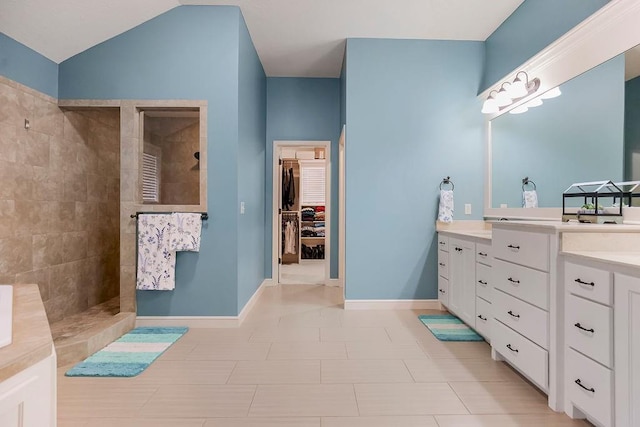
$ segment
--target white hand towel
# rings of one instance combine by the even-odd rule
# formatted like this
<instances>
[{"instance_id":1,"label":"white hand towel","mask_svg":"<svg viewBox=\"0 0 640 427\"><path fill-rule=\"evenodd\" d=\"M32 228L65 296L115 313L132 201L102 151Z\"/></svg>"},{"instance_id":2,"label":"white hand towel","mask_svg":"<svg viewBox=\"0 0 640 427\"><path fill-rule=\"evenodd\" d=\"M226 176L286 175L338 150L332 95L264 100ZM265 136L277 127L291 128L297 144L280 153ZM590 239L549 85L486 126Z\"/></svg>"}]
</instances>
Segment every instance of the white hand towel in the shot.
<instances>
[{"instance_id":1,"label":"white hand towel","mask_svg":"<svg viewBox=\"0 0 640 427\"><path fill-rule=\"evenodd\" d=\"M171 290L175 288L175 252L170 247L170 237L172 233L172 220L171 215L161 214L141 214L138 218L138 260L136 288L140 290Z\"/></svg>"},{"instance_id":2,"label":"white hand towel","mask_svg":"<svg viewBox=\"0 0 640 427\"><path fill-rule=\"evenodd\" d=\"M438 221L442 222L449 223L453 222L454 202L453 194L453 190L440 190L440 197L438 215Z\"/></svg>"},{"instance_id":3,"label":"white hand towel","mask_svg":"<svg viewBox=\"0 0 640 427\"><path fill-rule=\"evenodd\" d=\"M536 190L524 190L522 196L522 203L523 208L537 208L538 206L538 199Z\"/></svg>"},{"instance_id":4,"label":"white hand towel","mask_svg":"<svg viewBox=\"0 0 640 427\"><path fill-rule=\"evenodd\" d=\"M191 251L198 252L200 247L201 239L202 215L199 213L173 213L171 216L173 225L171 239L170 249L174 251Z\"/></svg>"}]
</instances>

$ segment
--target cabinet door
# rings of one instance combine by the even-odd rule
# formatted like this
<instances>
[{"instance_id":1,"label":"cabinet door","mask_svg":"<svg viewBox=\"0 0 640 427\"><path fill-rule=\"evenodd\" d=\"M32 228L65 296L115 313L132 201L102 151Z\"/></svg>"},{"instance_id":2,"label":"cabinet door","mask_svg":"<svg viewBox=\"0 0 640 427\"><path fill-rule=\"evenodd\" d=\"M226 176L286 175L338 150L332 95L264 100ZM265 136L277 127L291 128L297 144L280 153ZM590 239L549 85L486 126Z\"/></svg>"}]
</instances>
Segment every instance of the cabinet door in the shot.
<instances>
[{"instance_id":1,"label":"cabinet door","mask_svg":"<svg viewBox=\"0 0 640 427\"><path fill-rule=\"evenodd\" d=\"M438 280L438 299L440 303L446 307L449 307L449 280L439 275Z\"/></svg>"},{"instance_id":2,"label":"cabinet door","mask_svg":"<svg viewBox=\"0 0 640 427\"><path fill-rule=\"evenodd\" d=\"M451 310L464 321L470 325L475 325L475 299L476 295L475 290L475 244L472 242L450 238L449 247L449 260L450 264L449 273L449 306Z\"/></svg>"},{"instance_id":3,"label":"cabinet door","mask_svg":"<svg viewBox=\"0 0 640 427\"><path fill-rule=\"evenodd\" d=\"M615 418L617 426L640 426L640 278L628 276L616 273L614 279L614 323L615 387Z\"/></svg>"}]
</instances>

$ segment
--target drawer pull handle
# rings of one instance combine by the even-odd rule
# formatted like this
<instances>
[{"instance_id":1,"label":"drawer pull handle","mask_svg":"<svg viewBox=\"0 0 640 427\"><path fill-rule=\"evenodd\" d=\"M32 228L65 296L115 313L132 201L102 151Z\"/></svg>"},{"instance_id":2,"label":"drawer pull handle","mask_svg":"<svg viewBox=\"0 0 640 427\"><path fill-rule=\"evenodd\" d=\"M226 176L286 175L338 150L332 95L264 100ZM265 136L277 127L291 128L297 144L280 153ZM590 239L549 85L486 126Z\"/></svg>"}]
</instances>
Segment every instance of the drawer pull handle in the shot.
<instances>
[{"instance_id":1,"label":"drawer pull handle","mask_svg":"<svg viewBox=\"0 0 640 427\"><path fill-rule=\"evenodd\" d=\"M478 315L477 317L482 320L485 321L487 321L487 318L483 317L482 315Z\"/></svg>"},{"instance_id":2,"label":"drawer pull handle","mask_svg":"<svg viewBox=\"0 0 640 427\"><path fill-rule=\"evenodd\" d=\"M510 277L507 280L512 283L517 284L521 283L520 282L519 280L514 279Z\"/></svg>"},{"instance_id":3,"label":"drawer pull handle","mask_svg":"<svg viewBox=\"0 0 640 427\"><path fill-rule=\"evenodd\" d=\"M518 314L514 314L512 311L508 311L508 314L513 317L516 318L520 318L520 315Z\"/></svg>"},{"instance_id":4,"label":"drawer pull handle","mask_svg":"<svg viewBox=\"0 0 640 427\"><path fill-rule=\"evenodd\" d=\"M480 256L485 257L488 255L486 253L478 252L479 257Z\"/></svg>"},{"instance_id":5,"label":"drawer pull handle","mask_svg":"<svg viewBox=\"0 0 640 427\"><path fill-rule=\"evenodd\" d=\"M519 250L520 248L520 246L509 244L507 247L511 249L514 249Z\"/></svg>"},{"instance_id":6,"label":"drawer pull handle","mask_svg":"<svg viewBox=\"0 0 640 427\"><path fill-rule=\"evenodd\" d=\"M447 293L442 289L439 289L439 292L443 294Z\"/></svg>"},{"instance_id":7,"label":"drawer pull handle","mask_svg":"<svg viewBox=\"0 0 640 427\"><path fill-rule=\"evenodd\" d=\"M584 328L580 323L576 323L574 326L584 331L592 333L595 333L595 330L593 328L589 329Z\"/></svg>"},{"instance_id":8,"label":"drawer pull handle","mask_svg":"<svg viewBox=\"0 0 640 427\"><path fill-rule=\"evenodd\" d=\"M506 347L513 352L518 353L519 351L519 350L512 347L511 344L507 344Z\"/></svg>"},{"instance_id":9,"label":"drawer pull handle","mask_svg":"<svg viewBox=\"0 0 640 427\"><path fill-rule=\"evenodd\" d=\"M440 266L443 267L445 266L445 263L439 263Z\"/></svg>"},{"instance_id":10,"label":"drawer pull handle","mask_svg":"<svg viewBox=\"0 0 640 427\"><path fill-rule=\"evenodd\" d=\"M581 285L585 285L594 287L595 285L595 283L593 282L586 282L578 278L579 279L575 279L575 282L581 284Z\"/></svg>"},{"instance_id":11,"label":"drawer pull handle","mask_svg":"<svg viewBox=\"0 0 640 427\"><path fill-rule=\"evenodd\" d=\"M446 243L442 241L440 241L439 244L441 245L445 245Z\"/></svg>"},{"instance_id":12,"label":"drawer pull handle","mask_svg":"<svg viewBox=\"0 0 640 427\"><path fill-rule=\"evenodd\" d=\"M487 282L482 280L478 280L478 283L485 286L487 285Z\"/></svg>"},{"instance_id":13,"label":"drawer pull handle","mask_svg":"<svg viewBox=\"0 0 640 427\"><path fill-rule=\"evenodd\" d=\"M585 390L590 392L595 393L595 389L593 388L588 388L586 387L582 384L580 379L576 379L575 382L576 384Z\"/></svg>"},{"instance_id":14,"label":"drawer pull handle","mask_svg":"<svg viewBox=\"0 0 640 427\"><path fill-rule=\"evenodd\" d=\"M457 247L454 249L457 251L461 251L464 249Z\"/></svg>"}]
</instances>

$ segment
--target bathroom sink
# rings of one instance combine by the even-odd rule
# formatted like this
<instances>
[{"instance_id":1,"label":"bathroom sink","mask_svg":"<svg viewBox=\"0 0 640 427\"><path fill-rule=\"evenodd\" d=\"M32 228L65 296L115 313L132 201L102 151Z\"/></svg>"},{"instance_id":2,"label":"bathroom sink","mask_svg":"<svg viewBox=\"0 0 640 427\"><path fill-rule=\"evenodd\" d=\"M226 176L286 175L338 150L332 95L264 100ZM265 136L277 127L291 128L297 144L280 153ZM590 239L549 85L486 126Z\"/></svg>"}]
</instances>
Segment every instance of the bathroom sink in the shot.
<instances>
[{"instance_id":1,"label":"bathroom sink","mask_svg":"<svg viewBox=\"0 0 640 427\"><path fill-rule=\"evenodd\" d=\"M13 294L13 287L9 285L0 285L0 348L11 344L12 340L12 322L13 318L12 314Z\"/></svg>"}]
</instances>

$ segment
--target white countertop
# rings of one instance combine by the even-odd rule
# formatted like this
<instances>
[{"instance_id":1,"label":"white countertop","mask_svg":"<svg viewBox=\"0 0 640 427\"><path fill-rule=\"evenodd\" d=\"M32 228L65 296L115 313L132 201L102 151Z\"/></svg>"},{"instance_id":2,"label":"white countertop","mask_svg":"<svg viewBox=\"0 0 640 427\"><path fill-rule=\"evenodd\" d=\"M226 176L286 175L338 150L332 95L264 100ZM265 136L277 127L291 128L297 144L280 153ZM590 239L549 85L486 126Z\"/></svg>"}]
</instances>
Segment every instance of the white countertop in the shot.
<instances>
[{"instance_id":1,"label":"white countertop","mask_svg":"<svg viewBox=\"0 0 640 427\"><path fill-rule=\"evenodd\" d=\"M603 262L615 265L636 268L640 268L640 251L634 252L596 251L565 251L560 254L570 257Z\"/></svg>"},{"instance_id":2,"label":"white countertop","mask_svg":"<svg viewBox=\"0 0 640 427\"><path fill-rule=\"evenodd\" d=\"M593 224L574 222L550 221L534 221L512 220L506 221L492 221L493 227L508 228L517 227L521 229L541 229L550 231L565 232L578 232L582 233L591 232L621 232L640 233L640 225L634 224Z\"/></svg>"},{"instance_id":3,"label":"white countertop","mask_svg":"<svg viewBox=\"0 0 640 427\"><path fill-rule=\"evenodd\" d=\"M442 230L438 232L447 235L465 237L470 237L481 240L485 240L490 244L492 237L492 230L474 230L455 229L451 230Z\"/></svg>"}]
</instances>

